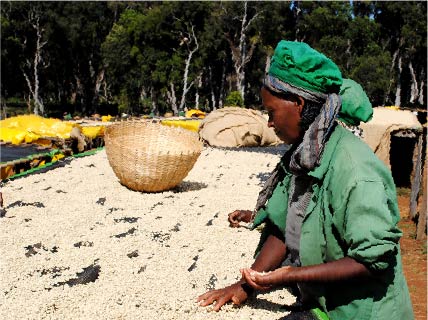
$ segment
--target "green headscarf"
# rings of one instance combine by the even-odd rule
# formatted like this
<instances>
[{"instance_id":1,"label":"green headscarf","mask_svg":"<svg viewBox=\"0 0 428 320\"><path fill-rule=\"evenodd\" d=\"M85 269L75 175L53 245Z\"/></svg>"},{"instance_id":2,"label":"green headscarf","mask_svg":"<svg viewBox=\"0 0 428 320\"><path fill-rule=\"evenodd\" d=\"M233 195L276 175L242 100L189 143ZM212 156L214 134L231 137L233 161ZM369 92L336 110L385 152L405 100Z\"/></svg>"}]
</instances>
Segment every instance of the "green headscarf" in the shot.
<instances>
[{"instance_id":1,"label":"green headscarf","mask_svg":"<svg viewBox=\"0 0 428 320\"><path fill-rule=\"evenodd\" d=\"M340 94L342 98L342 104L338 119L346 124L354 126L358 126L360 123L360 121L367 122L372 118L373 114L373 109L368 97L361 86L356 82L350 79L343 79L343 83L340 89Z\"/></svg>"},{"instance_id":2,"label":"green headscarf","mask_svg":"<svg viewBox=\"0 0 428 320\"><path fill-rule=\"evenodd\" d=\"M323 54L312 48L307 43L282 40L278 44L273 55L269 71L269 75L298 88L322 94L338 93L342 82L342 75L337 65Z\"/></svg>"},{"instance_id":3,"label":"green headscarf","mask_svg":"<svg viewBox=\"0 0 428 320\"><path fill-rule=\"evenodd\" d=\"M282 161L286 161L290 172L298 175L309 172L318 166L325 145L330 133L334 129L336 118L340 110L341 100L338 94L342 80L341 72L335 63L305 43L282 40L278 44L275 50L268 73L264 79L264 87L272 92L279 93L292 93L311 101L319 110L309 127L305 132L302 141L288 150L267 181L260 192L256 205L255 213L264 207L267 201L271 196L274 189L281 178ZM301 203L302 208L306 207L307 203Z\"/></svg>"}]
</instances>

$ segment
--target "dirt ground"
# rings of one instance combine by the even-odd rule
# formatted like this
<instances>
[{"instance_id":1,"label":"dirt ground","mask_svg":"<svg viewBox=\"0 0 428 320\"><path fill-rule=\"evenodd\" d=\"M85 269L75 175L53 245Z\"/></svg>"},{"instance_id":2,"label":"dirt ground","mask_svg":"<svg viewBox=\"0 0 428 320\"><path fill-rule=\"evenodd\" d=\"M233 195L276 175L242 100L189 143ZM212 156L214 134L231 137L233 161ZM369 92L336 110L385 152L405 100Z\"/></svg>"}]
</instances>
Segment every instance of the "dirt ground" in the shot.
<instances>
[{"instance_id":1,"label":"dirt ground","mask_svg":"<svg viewBox=\"0 0 428 320\"><path fill-rule=\"evenodd\" d=\"M419 320L423 320L427 319L427 244L426 239L422 240L416 240L416 225L409 217L409 196L406 191L404 194L398 196L398 202L402 218L399 224L400 227L403 232L403 236L401 240L401 244L403 267L409 289L415 315L415 319Z\"/></svg>"}]
</instances>

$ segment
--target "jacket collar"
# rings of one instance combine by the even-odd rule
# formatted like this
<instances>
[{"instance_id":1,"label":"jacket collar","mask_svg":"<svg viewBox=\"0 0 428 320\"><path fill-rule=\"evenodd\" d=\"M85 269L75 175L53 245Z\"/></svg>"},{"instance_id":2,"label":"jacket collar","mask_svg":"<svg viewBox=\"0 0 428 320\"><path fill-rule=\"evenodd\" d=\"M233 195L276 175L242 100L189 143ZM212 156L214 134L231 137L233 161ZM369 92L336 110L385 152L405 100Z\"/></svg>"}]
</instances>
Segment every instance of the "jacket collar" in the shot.
<instances>
[{"instance_id":1,"label":"jacket collar","mask_svg":"<svg viewBox=\"0 0 428 320\"><path fill-rule=\"evenodd\" d=\"M322 155L320 163L315 169L308 173L308 175L320 180L325 176L329 167L338 143L343 136L345 135L346 131L342 126L336 124L336 127L330 136L329 140L327 142Z\"/></svg>"}]
</instances>

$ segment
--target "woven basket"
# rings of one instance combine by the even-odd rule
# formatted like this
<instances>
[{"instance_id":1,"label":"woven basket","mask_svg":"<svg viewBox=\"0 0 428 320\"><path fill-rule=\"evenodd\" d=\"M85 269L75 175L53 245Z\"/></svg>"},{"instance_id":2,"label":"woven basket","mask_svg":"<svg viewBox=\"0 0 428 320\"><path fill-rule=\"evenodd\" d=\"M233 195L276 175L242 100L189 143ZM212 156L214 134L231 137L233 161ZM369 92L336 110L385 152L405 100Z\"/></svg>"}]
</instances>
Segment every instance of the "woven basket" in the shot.
<instances>
[{"instance_id":1,"label":"woven basket","mask_svg":"<svg viewBox=\"0 0 428 320\"><path fill-rule=\"evenodd\" d=\"M107 157L112 168L122 184L133 190L148 192L154 192L165 191L175 187L187 176L202 151L202 144L199 140L197 133L180 128L170 127L145 121L125 121L108 126L105 133L105 142Z\"/></svg>"}]
</instances>

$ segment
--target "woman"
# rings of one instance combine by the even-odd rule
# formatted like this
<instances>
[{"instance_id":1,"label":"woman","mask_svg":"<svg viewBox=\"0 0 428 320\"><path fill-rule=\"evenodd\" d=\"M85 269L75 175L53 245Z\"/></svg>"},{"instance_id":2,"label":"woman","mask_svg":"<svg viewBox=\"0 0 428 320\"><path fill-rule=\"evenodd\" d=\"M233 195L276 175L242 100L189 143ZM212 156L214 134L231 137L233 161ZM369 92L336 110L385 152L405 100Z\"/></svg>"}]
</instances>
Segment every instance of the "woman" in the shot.
<instances>
[{"instance_id":1,"label":"woman","mask_svg":"<svg viewBox=\"0 0 428 320\"><path fill-rule=\"evenodd\" d=\"M242 280L224 289L210 291L197 298L203 307L215 302L214 310L218 311L228 301L239 304L246 300L251 290L267 290L279 285L297 287L302 305L310 311L292 312L286 319L316 319L322 316L331 319L414 319L406 283L402 273L399 241L401 233L397 226L399 215L394 184L390 172L373 153L366 144L336 122L341 106L341 100L338 94L343 81L338 67L329 59L304 43L281 41L276 48L261 94L264 106L269 114L269 124L283 141L291 146L284 156L260 193L252 223L253 227L266 222L255 261L251 268L241 270Z\"/></svg>"}]
</instances>

